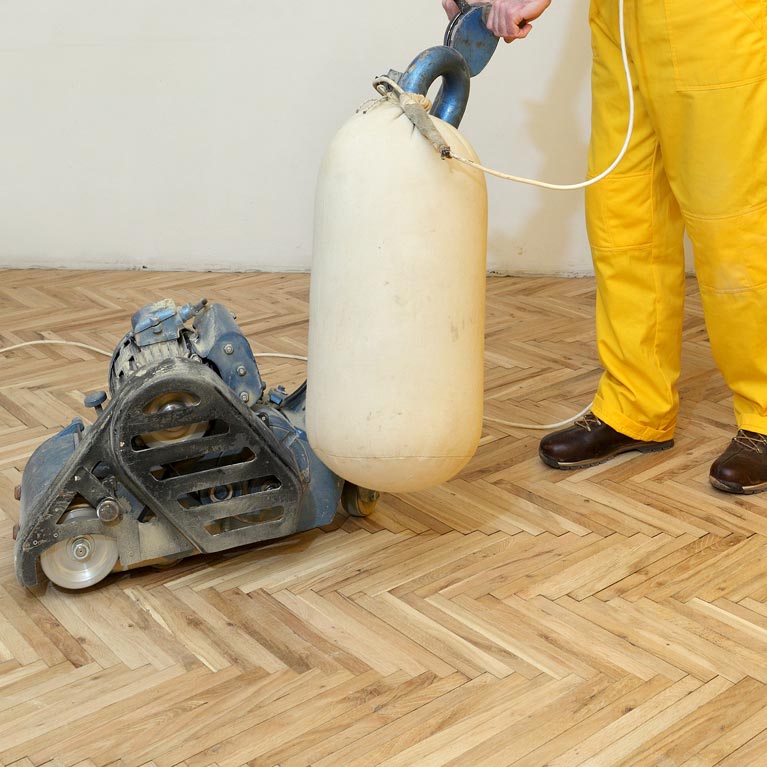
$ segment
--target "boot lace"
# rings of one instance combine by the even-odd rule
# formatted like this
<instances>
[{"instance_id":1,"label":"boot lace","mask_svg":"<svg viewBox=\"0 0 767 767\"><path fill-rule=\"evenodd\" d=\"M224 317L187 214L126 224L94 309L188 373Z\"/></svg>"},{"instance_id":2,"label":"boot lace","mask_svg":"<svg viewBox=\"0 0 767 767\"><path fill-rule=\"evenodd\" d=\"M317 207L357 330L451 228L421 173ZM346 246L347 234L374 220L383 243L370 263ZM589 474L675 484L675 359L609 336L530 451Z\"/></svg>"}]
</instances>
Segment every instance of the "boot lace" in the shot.
<instances>
[{"instance_id":1,"label":"boot lace","mask_svg":"<svg viewBox=\"0 0 767 767\"><path fill-rule=\"evenodd\" d=\"M574 425L578 426L585 429L591 433L592 427L598 427L602 425L602 421L591 412L588 413L574 421Z\"/></svg>"},{"instance_id":2,"label":"boot lace","mask_svg":"<svg viewBox=\"0 0 767 767\"><path fill-rule=\"evenodd\" d=\"M739 430L734 439L736 443L747 449L757 453L763 453L767 447L767 436L754 432Z\"/></svg>"}]
</instances>

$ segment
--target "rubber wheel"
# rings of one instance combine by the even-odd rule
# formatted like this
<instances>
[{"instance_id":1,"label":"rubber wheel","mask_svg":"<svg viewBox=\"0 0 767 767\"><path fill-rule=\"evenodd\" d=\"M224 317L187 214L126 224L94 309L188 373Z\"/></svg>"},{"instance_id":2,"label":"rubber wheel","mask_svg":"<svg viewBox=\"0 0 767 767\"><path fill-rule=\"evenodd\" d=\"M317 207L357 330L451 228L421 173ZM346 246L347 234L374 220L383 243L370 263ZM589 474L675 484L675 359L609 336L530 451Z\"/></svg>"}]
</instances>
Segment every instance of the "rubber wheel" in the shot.
<instances>
[{"instance_id":1,"label":"rubber wheel","mask_svg":"<svg viewBox=\"0 0 767 767\"><path fill-rule=\"evenodd\" d=\"M350 516L365 517L369 515L373 512L380 497L379 492L360 487L356 485L347 482L344 486L342 493L342 504L344 509Z\"/></svg>"},{"instance_id":2,"label":"rubber wheel","mask_svg":"<svg viewBox=\"0 0 767 767\"><path fill-rule=\"evenodd\" d=\"M62 540L45 550L40 557L41 568L50 581L60 587L68 589L83 589L98 583L112 571L118 560L118 550L116 541L111 537L99 534L90 534L77 536ZM97 519L96 510L86 504L81 504L68 510L63 519Z\"/></svg>"}]
</instances>

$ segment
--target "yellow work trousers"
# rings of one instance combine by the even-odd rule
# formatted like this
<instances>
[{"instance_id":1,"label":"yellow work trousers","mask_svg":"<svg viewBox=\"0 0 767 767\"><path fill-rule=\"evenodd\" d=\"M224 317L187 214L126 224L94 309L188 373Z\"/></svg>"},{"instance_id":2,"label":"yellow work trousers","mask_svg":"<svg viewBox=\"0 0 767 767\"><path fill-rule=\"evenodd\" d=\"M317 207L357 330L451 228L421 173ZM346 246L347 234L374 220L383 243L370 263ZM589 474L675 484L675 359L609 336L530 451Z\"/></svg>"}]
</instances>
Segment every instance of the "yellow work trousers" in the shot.
<instances>
[{"instance_id":1,"label":"yellow work trousers","mask_svg":"<svg viewBox=\"0 0 767 767\"><path fill-rule=\"evenodd\" d=\"M641 440L667 440L673 436L677 415L685 283L683 237L686 229L694 246L695 265L713 356L733 394L737 427L767 434L767 42L767 1L751 0L626 0L625 21L636 105L634 133L628 153L614 174L587 190L587 224L597 279L597 342L604 370L593 408L597 416L622 433ZM626 85L619 44L618 0L592 0L590 15L593 45L593 114L589 172L592 178L611 163L624 140L628 117Z\"/></svg>"}]
</instances>

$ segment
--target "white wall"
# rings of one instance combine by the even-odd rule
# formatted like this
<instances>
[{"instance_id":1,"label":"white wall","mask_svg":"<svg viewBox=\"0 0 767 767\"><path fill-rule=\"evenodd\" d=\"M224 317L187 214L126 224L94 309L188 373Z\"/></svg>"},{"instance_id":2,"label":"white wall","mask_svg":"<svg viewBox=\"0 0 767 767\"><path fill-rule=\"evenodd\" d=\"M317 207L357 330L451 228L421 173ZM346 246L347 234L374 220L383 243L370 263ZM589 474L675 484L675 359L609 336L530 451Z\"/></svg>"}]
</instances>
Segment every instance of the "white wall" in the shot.
<instances>
[{"instance_id":1,"label":"white wall","mask_svg":"<svg viewBox=\"0 0 767 767\"><path fill-rule=\"evenodd\" d=\"M420 50L440 42L446 23L439 0L390 0L386 3L214 0L0 0L0 266L56 266L100 268L305 270L310 267L313 194L319 160L333 133L372 92L370 80L390 68L403 69ZM587 23L587 0L572 0L552 6L527 41L501 46L485 72L476 79L463 129L484 162L512 172L558 181L580 180L584 175L588 132L590 47ZM514 273L589 273L591 268L583 222L583 193L546 192L491 179L489 269Z\"/></svg>"}]
</instances>

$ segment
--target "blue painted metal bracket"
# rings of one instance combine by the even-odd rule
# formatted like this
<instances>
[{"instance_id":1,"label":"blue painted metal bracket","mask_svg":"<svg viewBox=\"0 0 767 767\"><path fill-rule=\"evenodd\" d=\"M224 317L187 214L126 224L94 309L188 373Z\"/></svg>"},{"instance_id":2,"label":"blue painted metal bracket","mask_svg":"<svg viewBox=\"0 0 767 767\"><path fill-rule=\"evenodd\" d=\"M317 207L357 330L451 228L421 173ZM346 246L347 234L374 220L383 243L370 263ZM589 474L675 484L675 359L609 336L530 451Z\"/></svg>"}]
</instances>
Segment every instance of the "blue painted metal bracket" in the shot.
<instances>
[{"instance_id":1,"label":"blue painted metal bracket","mask_svg":"<svg viewBox=\"0 0 767 767\"><path fill-rule=\"evenodd\" d=\"M469 67L471 77L475 77L483 71L494 54L500 40L486 26L487 16L491 5L487 3L470 4L462 0L459 4L461 11L450 23L445 34L444 45L455 49L465 58Z\"/></svg>"},{"instance_id":2,"label":"blue painted metal bracket","mask_svg":"<svg viewBox=\"0 0 767 767\"><path fill-rule=\"evenodd\" d=\"M425 96L430 87L438 78L442 78L442 85L430 113L455 127L459 126L467 107L470 90L470 78L480 73L491 59L497 47L498 39L487 29L486 22L489 3L471 4L465 0L457 0L460 12L451 21L446 31L443 45L429 48L418 55L403 73L390 71L389 76L396 80L405 91Z\"/></svg>"},{"instance_id":3,"label":"blue painted metal bracket","mask_svg":"<svg viewBox=\"0 0 767 767\"><path fill-rule=\"evenodd\" d=\"M465 58L455 49L445 46L435 46L424 51L416 57L399 79L399 84L405 91L425 96L433 83L439 78L443 78L442 86L430 113L456 127L459 125L467 107L470 88L470 73Z\"/></svg>"}]
</instances>

